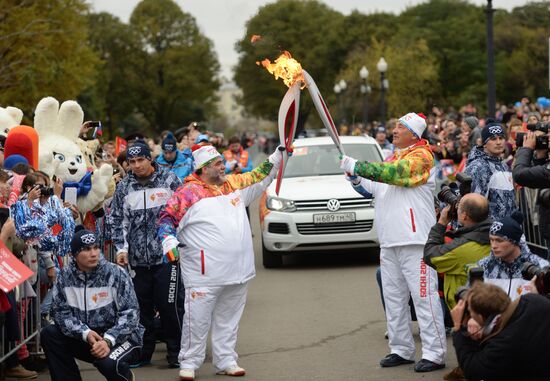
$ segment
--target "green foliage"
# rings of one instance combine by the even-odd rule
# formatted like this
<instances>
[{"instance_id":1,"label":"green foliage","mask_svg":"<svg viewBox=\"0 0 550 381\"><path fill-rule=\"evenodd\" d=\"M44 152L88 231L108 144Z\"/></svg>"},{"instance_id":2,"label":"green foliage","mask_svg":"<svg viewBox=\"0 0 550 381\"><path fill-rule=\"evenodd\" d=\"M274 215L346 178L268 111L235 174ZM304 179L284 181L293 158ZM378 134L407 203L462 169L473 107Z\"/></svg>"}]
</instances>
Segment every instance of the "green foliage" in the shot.
<instances>
[{"instance_id":1,"label":"green foliage","mask_svg":"<svg viewBox=\"0 0 550 381\"><path fill-rule=\"evenodd\" d=\"M206 115L214 113L215 93L219 85L217 77L219 66L211 41L201 34L194 19L190 14L183 12L173 0L144 0L136 6L131 16L130 26L139 44L133 57L132 68L136 80L128 84L128 88L135 96L134 104L148 122L152 130L174 129L187 121L205 119Z\"/></svg>"},{"instance_id":2,"label":"green foliage","mask_svg":"<svg viewBox=\"0 0 550 381\"><path fill-rule=\"evenodd\" d=\"M400 29L394 39L398 40L419 39L424 39L427 43L430 50L436 56L441 87L440 101L445 104L449 103L453 104L459 99L473 95L470 90L472 85L482 84L486 83L485 22L485 15L481 7L478 7L463 0L433 0L408 9L400 15Z\"/></svg>"},{"instance_id":3,"label":"green foliage","mask_svg":"<svg viewBox=\"0 0 550 381\"><path fill-rule=\"evenodd\" d=\"M379 111L380 97L380 74L377 70L376 65L380 57L384 57L388 63L387 77L390 87L386 94L386 101L388 105L388 116L399 116L411 111L422 112L429 109L434 99L439 93L439 86L436 59L424 40L420 40L408 43L404 46L398 42L384 44L373 39L367 48L352 52L346 61L344 69L337 78L343 78L347 83L347 88L343 95L346 100L348 114L356 113L355 120L361 119L362 101L363 96L360 92L360 83L359 71L364 64L369 71L368 83L373 87L373 91L369 96L370 111L368 115L380 117Z\"/></svg>"},{"instance_id":4,"label":"green foliage","mask_svg":"<svg viewBox=\"0 0 550 381\"><path fill-rule=\"evenodd\" d=\"M92 84L99 61L88 44L88 31L85 15L88 8L84 0L49 0L39 1L5 0L0 8L0 106L12 105L23 109L28 116L32 115L32 111L41 98L50 95L62 100L73 99L85 88Z\"/></svg>"},{"instance_id":5,"label":"green foliage","mask_svg":"<svg viewBox=\"0 0 550 381\"><path fill-rule=\"evenodd\" d=\"M339 27L343 19L341 14L316 1L281 0L281 1L261 7L256 15L247 22L245 34L235 47L240 54L239 61L235 71L235 81L243 92L242 101L250 114L272 120L276 120L280 102L287 89L281 80L277 81L263 68L255 63L267 57L272 61L284 50L288 50L313 77L322 93L326 96L332 93L333 79L345 59L345 49L339 41ZM299 124L303 125L313 106L308 96L301 99L301 107ZM252 45L250 39L252 35L261 35L262 39Z\"/></svg>"},{"instance_id":6,"label":"green foliage","mask_svg":"<svg viewBox=\"0 0 550 381\"><path fill-rule=\"evenodd\" d=\"M88 119L95 120L102 120L108 137L111 138L125 130L131 129L129 120L135 108L134 103L136 98L127 90L127 84L140 80L131 69L134 55L138 44L128 25L124 24L117 18L104 12L97 14L89 14L88 21L90 35L89 40L92 47L101 60L101 64L94 85L90 87L80 95L78 100L83 107Z\"/></svg>"}]
</instances>

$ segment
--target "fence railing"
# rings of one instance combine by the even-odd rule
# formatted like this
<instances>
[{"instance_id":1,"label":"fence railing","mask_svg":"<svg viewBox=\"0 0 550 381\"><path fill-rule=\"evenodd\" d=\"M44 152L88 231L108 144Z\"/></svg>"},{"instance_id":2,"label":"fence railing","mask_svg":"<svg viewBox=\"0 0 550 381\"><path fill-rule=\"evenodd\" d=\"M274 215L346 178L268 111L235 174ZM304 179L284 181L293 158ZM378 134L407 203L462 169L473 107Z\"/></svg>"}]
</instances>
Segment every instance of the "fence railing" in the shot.
<instances>
[{"instance_id":1,"label":"fence railing","mask_svg":"<svg viewBox=\"0 0 550 381\"><path fill-rule=\"evenodd\" d=\"M42 302L41 295L42 283L39 278L40 271L38 271L36 285L36 289L31 289L30 285L17 287L14 292L9 294L8 299L13 309L3 315L3 320L0 331L0 364L5 362L11 355L16 355L20 358L28 357L29 355L42 354L42 349L40 345L41 313L40 307Z\"/></svg>"},{"instance_id":2,"label":"fence railing","mask_svg":"<svg viewBox=\"0 0 550 381\"><path fill-rule=\"evenodd\" d=\"M538 208L535 202L535 190L521 187L516 192L516 197L518 202L519 208L523 214L524 218L523 227L527 242L531 249L538 254L546 258L548 254L547 243L541 234L538 222Z\"/></svg>"}]
</instances>

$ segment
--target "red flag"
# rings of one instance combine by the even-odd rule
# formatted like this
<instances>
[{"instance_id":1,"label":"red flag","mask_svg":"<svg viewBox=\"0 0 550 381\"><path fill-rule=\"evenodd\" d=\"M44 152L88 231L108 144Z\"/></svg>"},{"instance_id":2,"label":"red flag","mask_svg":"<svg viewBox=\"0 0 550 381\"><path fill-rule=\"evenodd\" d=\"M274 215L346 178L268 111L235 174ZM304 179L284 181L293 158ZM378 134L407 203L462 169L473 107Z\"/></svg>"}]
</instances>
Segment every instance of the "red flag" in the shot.
<instances>
[{"instance_id":1,"label":"red flag","mask_svg":"<svg viewBox=\"0 0 550 381\"><path fill-rule=\"evenodd\" d=\"M126 140L122 138L117 136L116 139L116 143L115 154L118 156L121 152L125 151L128 144Z\"/></svg>"},{"instance_id":2,"label":"red flag","mask_svg":"<svg viewBox=\"0 0 550 381\"><path fill-rule=\"evenodd\" d=\"M33 275L33 271L31 270L15 257L5 245L3 241L0 240L0 289L6 293L12 290L17 286L22 283L32 275Z\"/></svg>"}]
</instances>

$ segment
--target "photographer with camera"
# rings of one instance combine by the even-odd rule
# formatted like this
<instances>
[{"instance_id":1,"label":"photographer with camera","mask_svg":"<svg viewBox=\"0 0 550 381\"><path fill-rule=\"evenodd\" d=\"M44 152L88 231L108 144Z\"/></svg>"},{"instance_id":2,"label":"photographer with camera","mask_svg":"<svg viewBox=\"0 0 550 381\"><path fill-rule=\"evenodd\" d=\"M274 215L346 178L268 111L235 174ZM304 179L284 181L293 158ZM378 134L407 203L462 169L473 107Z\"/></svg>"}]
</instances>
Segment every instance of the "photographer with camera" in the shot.
<instances>
[{"instance_id":1,"label":"photographer with camera","mask_svg":"<svg viewBox=\"0 0 550 381\"><path fill-rule=\"evenodd\" d=\"M522 186L535 189L539 189L536 199L536 204L539 209L539 226L541 234L546 241L548 246L550 246L550 160L548 156L549 124L546 121L528 125L528 132L525 134L518 134L518 143L519 148L515 157L515 164L513 170L513 180L518 184Z\"/></svg>"},{"instance_id":2,"label":"photographer with camera","mask_svg":"<svg viewBox=\"0 0 550 381\"><path fill-rule=\"evenodd\" d=\"M505 132L502 126L492 120L488 119L488 124L483 128L481 133L482 139L482 146L478 146L473 148L469 155L465 170L465 173L472 178L472 182L471 191L485 196L489 202L489 215L494 220L510 215L513 211L517 210L515 199L515 195L512 178L512 174L507 164L502 162L502 158L505 148L506 137Z\"/></svg>"},{"instance_id":3,"label":"photographer with camera","mask_svg":"<svg viewBox=\"0 0 550 381\"><path fill-rule=\"evenodd\" d=\"M465 195L454 203L446 206L441 212L439 220L432 228L429 234L427 242L424 248L424 261L438 272L444 274L444 288L445 300L450 310L456 305L454 296L458 288L465 285L468 279L466 268L467 264L475 263L488 255L490 251L489 238L489 229L492 223L488 218L488 200L479 194L471 193ZM450 215L455 209L457 220L461 226L456 230L445 233L447 226L451 220ZM450 243L445 243L446 236L452 239Z\"/></svg>"},{"instance_id":4,"label":"photographer with camera","mask_svg":"<svg viewBox=\"0 0 550 381\"><path fill-rule=\"evenodd\" d=\"M454 325L452 337L459 365L469 381L497 381L515 380L530 381L550 379L550 364L547 360L547 344L550 340L550 321L541 317L548 316L550 312L550 301L541 295L529 294L525 295L513 302L500 287L477 281L451 312ZM468 328L468 322L473 320L479 328L476 332Z\"/></svg>"},{"instance_id":5,"label":"photographer with camera","mask_svg":"<svg viewBox=\"0 0 550 381\"><path fill-rule=\"evenodd\" d=\"M492 223L489 233L491 247L491 251L489 256L479 261L478 265L484 269L484 281L501 287L513 301L521 295L529 291L527 286L529 282L522 277L522 268L525 262L529 262L539 267L543 267L549 265L547 261L531 253L527 245L521 243L523 215L518 210L509 217L505 217Z\"/></svg>"}]
</instances>

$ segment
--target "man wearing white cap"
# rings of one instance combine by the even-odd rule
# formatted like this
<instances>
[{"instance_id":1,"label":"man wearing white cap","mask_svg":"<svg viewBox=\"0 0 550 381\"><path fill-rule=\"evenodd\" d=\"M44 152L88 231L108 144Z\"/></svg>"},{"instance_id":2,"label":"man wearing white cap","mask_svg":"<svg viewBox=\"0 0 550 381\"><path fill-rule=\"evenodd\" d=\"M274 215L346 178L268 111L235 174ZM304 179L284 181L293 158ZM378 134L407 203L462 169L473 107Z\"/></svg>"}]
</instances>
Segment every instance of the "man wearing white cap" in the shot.
<instances>
[{"instance_id":1,"label":"man wearing white cap","mask_svg":"<svg viewBox=\"0 0 550 381\"><path fill-rule=\"evenodd\" d=\"M193 380L198 369L204 361L207 337L211 326L213 364L221 374L232 376L244 376L245 370L237 365L236 345L238 325L245 306L248 283L255 275L254 256L250 226L244 209L267 188L276 174L282 158L281 152L277 150L264 162L250 172L242 174L225 175L224 159L212 145L194 145L193 150L195 172L186 178L184 185L175 192L160 215L158 235L162 241L164 253L169 261L180 261L185 288L186 304L179 357L180 367L180 380Z\"/></svg>"},{"instance_id":2,"label":"man wearing white cap","mask_svg":"<svg viewBox=\"0 0 550 381\"><path fill-rule=\"evenodd\" d=\"M423 262L423 248L427 240L430 229L436 222L433 198L435 187L432 172L434 157L427 142L421 138L426 126L425 118L423 114L410 113L400 118L393 132L393 142L395 149L393 156L386 162L360 162L345 155L341 161L341 168L351 176L354 187L363 189L374 195L376 227L381 249L380 260L390 349L391 353L380 361L380 365L384 368L413 363L415 358L415 346L412 334L408 301L412 296L420 330L422 345L422 359L414 365L417 372L427 372L443 368L446 351L446 341L442 309L437 290L437 273Z\"/></svg>"}]
</instances>

